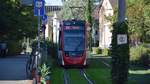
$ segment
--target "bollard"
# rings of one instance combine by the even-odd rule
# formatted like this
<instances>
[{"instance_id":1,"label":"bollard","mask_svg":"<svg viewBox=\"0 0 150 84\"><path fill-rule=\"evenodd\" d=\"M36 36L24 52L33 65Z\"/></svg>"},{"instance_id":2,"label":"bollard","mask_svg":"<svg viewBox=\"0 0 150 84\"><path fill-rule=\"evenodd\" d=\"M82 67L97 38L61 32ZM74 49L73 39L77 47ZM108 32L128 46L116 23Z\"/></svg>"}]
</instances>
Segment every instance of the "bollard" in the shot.
<instances>
[{"instance_id":1,"label":"bollard","mask_svg":"<svg viewBox=\"0 0 150 84\"><path fill-rule=\"evenodd\" d=\"M38 83L41 83L41 73L39 69L37 72L36 78Z\"/></svg>"},{"instance_id":2,"label":"bollard","mask_svg":"<svg viewBox=\"0 0 150 84\"><path fill-rule=\"evenodd\" d=\"M36 68L33 68L32 71L32 77L35 78L36 76Z\"/></svg>"},{"instance_id":3,"label":"bollard","mask_svg":"<svg viewBox=\"0 0 150 84\"><path fill-rule=\"evenodd\" d=\"M38 75L36 77L38 83L41 83L41 77L42 76Z\"/></svg>"}]
</instances>

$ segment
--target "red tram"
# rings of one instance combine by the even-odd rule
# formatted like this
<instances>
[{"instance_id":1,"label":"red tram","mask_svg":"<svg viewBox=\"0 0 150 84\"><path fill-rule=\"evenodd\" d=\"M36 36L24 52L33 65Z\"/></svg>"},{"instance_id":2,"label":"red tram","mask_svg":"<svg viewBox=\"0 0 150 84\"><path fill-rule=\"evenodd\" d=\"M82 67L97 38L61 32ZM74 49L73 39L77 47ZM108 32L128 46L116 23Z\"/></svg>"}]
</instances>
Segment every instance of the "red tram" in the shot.
<instances>
[{"instance_id":1,"label":"red tram","mask_svg":"<svg viewBox=\"0 0 150 84\"><path fill-rule=\"evenodd\" d=\"M86 64L87 53L87 49L85 48L87 48L86 44L87 46L87 41L86 37L87 39L86 30L86 22L82 20L64 20L66 21L62 21L59 33L59 43L58 58L61 65L66 66L70 66L71 64L71 66L75 65L80 66L85 66Z\"/></svg>"}]
</instances>

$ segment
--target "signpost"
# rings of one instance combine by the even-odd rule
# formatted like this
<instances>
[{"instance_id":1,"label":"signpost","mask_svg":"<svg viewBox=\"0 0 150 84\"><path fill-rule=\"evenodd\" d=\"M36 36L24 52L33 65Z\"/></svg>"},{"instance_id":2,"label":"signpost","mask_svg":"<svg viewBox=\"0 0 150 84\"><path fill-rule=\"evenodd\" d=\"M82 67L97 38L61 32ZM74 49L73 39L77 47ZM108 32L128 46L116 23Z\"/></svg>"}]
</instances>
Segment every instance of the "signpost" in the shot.
<instances>
[{"instance_id":1,"label":"signpost","mask_svg":"<svg viewBox=\"0 0 150 84\"><path fill-rule=\"evenodd\" d=\"M47 23L47 19L48 19L47 15L43 15L42 18L42 24L46 25L45 24Z\"/></svg>"},{"instance_id":2,"label":"signpost","mask_svg":"<svg viewBox=\"0 0 150 84\"><path fill-rule=\"evenodd\" d=\"M119 45L123 44L127 44L127 35L125 34L118 34L117 37L117 44Z\"/></svg>"},{"instance_id":3,"label":"signpost","mask_svg":"<svg viewBox=\"0 0 150 84\"><path fill-rule=\"evenodd\" d=\"M46 44L45 39L46 41L45 36L45 32L47 21L47 15L43 15L45 16L42 16L42 29L43 33L44 45L44 50L46 48Z\"/></svg>"},{"instance_id":4,"label":"signpost","mask_svg":"<svg viewBox=\"0 0 150 84\"><path fill-rule=\"evenodd\" d=\"M34 16L44 16L45 12L44 3L46 2L43 0L34 0ZM40 11L39 12L39 10L40 10Z\"/></svg>"},{"instance_id":5,"label":"signpost","mask_svg":"<svg viewBox=\"0 0 150 84\"><path fill-rule=\"evenodd\" d=\"M38 16L38 38L37 36L38 45L37 43L38 52L41 52L40 45L40 25L41 21L40 23L40 17L44 15L45 13L44 7L45 1L43 0L34 0L34 16ZM37 56L36 60L36 64L37 62L36 67L37 69L38 65L39 63L40 65L40 61L41 55L40 57L41 53Z\"/></svg>"},{"instance_id":6,"label":"signpost","mask_svg":"<svg viewBox=\"0 0 150 84\"><path fill-rule=\"evenodd\" d=\"M38 41L38 49L40 49L40 16L43 16L45 13L44 6L44 2L46 1L42 0L34 0L34 16L38 16L38 39L37 37Z\"/></svg>"},{"instance_id":7,"label":"signpost","mask_svg":"<svg viewBox=\"0 0 150 84\"><path fill-rule=\"evenodd\" d=\"M42 25L43 37L44 43L42 51L44 58L42 58L45 62L47 59L47 48L45 36L45 32L47 21L47 15L43 15L42 18Z\"/></svg>"}]
</instances>

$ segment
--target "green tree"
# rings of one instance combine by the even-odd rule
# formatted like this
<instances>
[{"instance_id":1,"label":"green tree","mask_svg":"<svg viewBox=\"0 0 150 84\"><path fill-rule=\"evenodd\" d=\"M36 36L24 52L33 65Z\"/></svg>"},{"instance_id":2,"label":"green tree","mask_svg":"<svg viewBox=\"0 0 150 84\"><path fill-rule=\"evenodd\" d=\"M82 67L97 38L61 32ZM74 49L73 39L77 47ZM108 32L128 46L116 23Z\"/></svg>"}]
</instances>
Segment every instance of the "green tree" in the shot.
<instances>
[{"instance_id":1,"label":"green tree","mask_svg":"<svg viewBox=\"0 0 150 84\"><path fill-rule=\"evenodd\" d=\"M19 0L1 0L0 3L1 4L0 7L1 12L0 15L0 30L1 34L0 37L2 41L2 39L7 40L9 39L14 40L19 40L23 38L24 36L33 38L37 34L35 34L37 30L35 29L37 24L36 23L36 18L33 17L32 8L33 7L27 7L21 6L19 2L21 1Z\"/></svg>"},{"instance_id":2,"label":"green tree","mask_svg":"<svg viewBox=\"0 0 150 84\"><path fill-rule=\"evenodd\" d=\"M137 45L138 43L138 42L142 41L143 42L148 41L150 36L149 37L150 33L150 20L149 22L150 16L150 12L148 11L150 11L149 7L150 7L148 0L127 0L128 5L127 6L127 14L129 26L130 41L131 41L133 45Z\"/></svg>"},{"instance_id":3,"label":"green tree","mask_svg":"<svg viewBox=\"0 0 150 84\"><path fill-rule=\"evenodd\" d=\"M85 8L86 4L85 5L86 1L87 0L69 0L65 2L64 1L64 5L62 9L59 14L59 18L60 16L62 20L63 18L63 20L66 19L78 18L79 20L79 18L83 20L85 20L85 15L84 17L85 12Z\"/></svg>"},{"instance_id":4,"label":"green tree","mask_svg":"<svg viewBox=\"0 0 150 84\"><path fill-rule=\"evenodd\" d=\"M85 15L86 17L86 21L88 22L90 29L88 35L89 33L89 48L91 52L92 50L92 28L93 24L92 20L93 22L92 17L92 10L93 2L92 4L93 0L87 0L86 11Z\"/></svg>"},{"instance_id":5,"label":"green tree","mask_svg":"<svg viewBox=\"0 0 150 84\"><path fill-rule=\"evenodd\" d=\"M127 8L126 12L128 23L129 28L128 31L129 29L130 44L135 45L137 45L139 41L140 42L150 42L150 38L149 40L150 36L150 8L149 10L150 5L150 1L148 0L126 0L127 5L126 9ZM112 21L112 23L116 21L116 18L118 11L115 11L114 14L116 14L112 17L107 18Z\"/></svg>"},{"instance_id":6,"label":"green tree","mask_svg":"<svg viewBox=\"0 0 150 84\"><path fill-rule=\"evenodd\" d=\"M12 47L14 49L9 49L11 50L15 50L14 47L19 50L20 49L19 47L21 42L20 42L24 37L31 38L35 38L37 30L36 25L37 27L37 21L36 17L33 17L33 8L31 7L27 7L23 6L20 4L20 0L0 0L0 5L1 3L0 8L1 11L0 16L0 41L5 42L9 43L8 44L8 46L17 45Z\"/></svg>"}]
</instances>

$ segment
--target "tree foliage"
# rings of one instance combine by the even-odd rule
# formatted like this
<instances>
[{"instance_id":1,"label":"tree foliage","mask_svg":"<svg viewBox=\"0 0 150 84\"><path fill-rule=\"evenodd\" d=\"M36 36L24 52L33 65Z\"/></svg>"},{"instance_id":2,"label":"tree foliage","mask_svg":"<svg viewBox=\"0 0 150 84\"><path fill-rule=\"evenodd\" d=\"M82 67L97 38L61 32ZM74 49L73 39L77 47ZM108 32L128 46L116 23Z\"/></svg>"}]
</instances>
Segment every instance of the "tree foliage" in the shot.
<instances>
[{"instance_id":1,"label":"tree foliage","mask_svg":"<svg viewBox=\"0 0 150 84\"><path fill-rule=\"evenodd\" d=\"M22 41L24 37L29 38L35 38L37 30L37 18L33 16L33 8L31 7L27 7L23 6L20 4L20 0L0 0L0 11L1 9L0 16L0 42L6 42L8 46L8 54L12 55L15 54L20 53L22 49Z\"/></svg>"},{"instance_id":2,"label":"tree foliage","mask_svg":"<svg viewBox=\"0 0 150 84\"><path fill-rule=\"evenodd\" d=\"M37 31L35 26L37 25L36 18L33 17L32 8L33 7L25 7L21 5L20 4L20 0L0 0L0 5L1 3L0 8L1 11L0 16L0 37L1 41L5 41L10 40L18 41L22 39L24 36L32 38L35 37L36 33L35 35L36 31Z\"/></svg>"},{"instance_id":3,"label":"tree foliage","mask_svg":"<svg viewBox=\"0 0 150 84\"><path fill-rule=\"evenodd\" d=\"M117 35L120 34L126 34L129 39L130 36L130 41L134 43L130 43L132 44L138 44L136 43L140 41L144 42L148 40L149 40L150 22L149 24L150 17L150 13L149 5L150 7L149 0L126 0L127 4L127 8L126 10L127 12L128 22L119 23L115 23L113 26L112 37L112 41L111 45L112 45L111 51L112 61L112 71L111 69L112 77L112 84L124 84L128 83L126 82L128 78L129 59L129 40L128 38L127 44L118 45L117 42Z\"/></svg>"},{"instance_id":4,"label":"tree foliage","mask_svg":"<svg viewBox=\"0 0 150 84\"><path fill-rule=\"evenodd\" d=\"M78 18L79 20L79 18L84 20L85 18L84 13L85 15L85 11L86 1L88 0L69 0L65 2L64 1L64 5L62 9L59 14L59 15L61 18L62 19L67 19ZM82 7L80 8L69 8L71 7Z\"/></svg>"},{"instance_id":5,"label":"tree foliage","mask_svg":"<svg viewBox=\"0 0 150 84\"><path fill-rule=\"evenodd\" d=\"M93 0L87 0L86 11L85 12L85 16L86 20L89 25L90 29L89 34L89 48L91 52L92 50L92 27L93 25L92 12Z\"/></svg>"},{"instance_id":6,"label":"tree foliage","mask_svg":"<svg viewBox=\"0 0 150 84\"><path fill-rule=\"evenodd\" d=\"M126 12L128 23L129 28L128 31L129 29L130 44L132 45L136 45L140 42L150 42L150 8L149 10L150 6L150 0L126 0L127 7ZM113 22L117 21L116 20L116 18L118 11L115 11L114 13L115 15L111 17L109 17L109 21L110 20Z\"/></svg>"},{"instance_id":7,"label":"tree foliage","mask_svg":"<svg viewBox=\"0 0 150 84\"><path fill-rule=\"evenodd\" d=\"M149 10L150 5L149 2L150 4L149 0L127 0L127 14L129 26L129 28L130 39L133 45L134 43L136 46L137 42L143 41L141 42L149 41L150 35L150 8Z\"/></svg>"},{"instance_id":8,"label":"tree foliage","mask_svg":"<svg viewBox=\"0 0 150 84\"><path fill-rule=\"evenodd\" d=\"M59 15L61 18L62 19L70 19L75 18L79 19L86 20L91 23L92 23L91 20L92 22L92 17L90 17L92 13L93 5L94 0L69 0L65 2L64 1L64 5L62 9L59 14ZM74 7L75 8L72 8L70 7ZM82 7L80 8L78 8L78 7ZM76 7L77 7L76 9L75 6Z\"/></svg>"},{"instance_id":9,"label":"tree foliage","mask_svg":"<svg viewBox=\"0 0 150 84\"><path fill-rule=\"evenodd\" d=\"M86 17L87 22L91 25L89 26L92 27L92 9L93 3L92 5L92 0L87 0L86 11L85 15Z\"/></svg>"}]
</instances>

